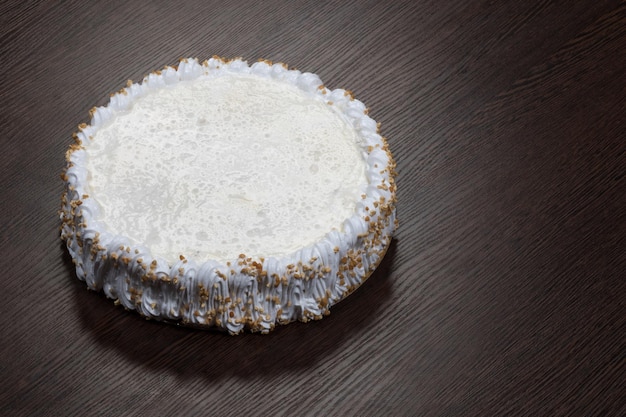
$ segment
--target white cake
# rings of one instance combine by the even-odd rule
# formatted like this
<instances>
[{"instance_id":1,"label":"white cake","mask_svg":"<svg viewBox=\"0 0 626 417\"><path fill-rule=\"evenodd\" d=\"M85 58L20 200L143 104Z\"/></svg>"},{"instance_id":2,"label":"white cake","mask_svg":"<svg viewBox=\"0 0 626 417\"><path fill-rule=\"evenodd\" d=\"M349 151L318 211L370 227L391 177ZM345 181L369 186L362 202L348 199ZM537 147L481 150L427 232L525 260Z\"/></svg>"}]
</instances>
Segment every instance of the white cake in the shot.
<instances>
[{"instance_id":1,"label":"white cake","mask_svg":"<svg viewBox=\"0 0 626 417\"><path fill-rule=\"evenodd\" d=\"M246 329L267 333L278 323L322 318L332 306L356 289L375 269L389 245L395 226L395 164L377 124L367 114L367 108L347 90L328 90L316 75L288 69L285 65L261 60L251 66L239 59L227 60L215 57L201 64L195 59L182 59L177 68L166 67L112 95L109 105L92 109L90 125L82 124L68 153L61 213L61 234L73 259L78 277L128 309L134 309L146 317L193 326L218 328L236 334Z\"/></svg>"}]
</instances>

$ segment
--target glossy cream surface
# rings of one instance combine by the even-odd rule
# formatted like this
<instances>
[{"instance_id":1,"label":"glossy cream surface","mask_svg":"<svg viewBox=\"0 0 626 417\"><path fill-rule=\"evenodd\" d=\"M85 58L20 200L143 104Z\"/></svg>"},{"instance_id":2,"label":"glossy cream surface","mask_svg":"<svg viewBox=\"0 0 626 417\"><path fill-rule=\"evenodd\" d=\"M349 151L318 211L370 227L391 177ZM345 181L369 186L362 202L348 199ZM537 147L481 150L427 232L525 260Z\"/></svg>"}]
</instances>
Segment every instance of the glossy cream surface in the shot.
<instances>
[{"instance_id":1,"label":"glossy cream surface","mask_svg":"<svg viewBox=\"0 0 626 417\"><path fill-rule=\"evenodd\" d=\"M248 74L203 77L177 83L145 94L98 129L86 147L89 188L98 205L99 219L113 234L121 234L148 247L153 254L173 261L182 255L201 261L235 259L242 253L253 256L283 256L319 240L332 230L343 231L343 221L354 214L356 203L367 186L366 165L354 128L340 112L320 98L288 83Z\"/></svg>"}]
</instances>

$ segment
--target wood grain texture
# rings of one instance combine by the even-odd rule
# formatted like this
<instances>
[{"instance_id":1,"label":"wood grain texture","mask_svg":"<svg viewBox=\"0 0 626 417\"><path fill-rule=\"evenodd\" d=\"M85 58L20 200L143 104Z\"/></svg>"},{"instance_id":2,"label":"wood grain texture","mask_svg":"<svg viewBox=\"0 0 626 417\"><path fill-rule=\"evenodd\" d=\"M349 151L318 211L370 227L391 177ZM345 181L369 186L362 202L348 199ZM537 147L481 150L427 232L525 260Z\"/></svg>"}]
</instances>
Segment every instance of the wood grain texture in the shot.
<instances>
[{"instance_id":1,"label":"wood grain texture","mask_svg":"<svg viewBox=\"0 0 626 417\"><path fill-rule=\"evenodd\" d=\"M626 415L626 183L626 4L621 1L382 1L150 2L47 2L10 0L0 3L0 48L4 71L0 80L1 176L2 302L0 306L0 415L356 415L361 416ZM266 58L319 74L328 87L352 89L382 127L398 162L398 233L381 266L364 285L320 322L282 326L269 336L247 335L235 337L159 324L114 307L103 295L88 291L77 278L58 236L62 159L78 123L87 121L88 108L105 103L110 92L184 56L213 56Z\"/></svg>"}]
</instances>

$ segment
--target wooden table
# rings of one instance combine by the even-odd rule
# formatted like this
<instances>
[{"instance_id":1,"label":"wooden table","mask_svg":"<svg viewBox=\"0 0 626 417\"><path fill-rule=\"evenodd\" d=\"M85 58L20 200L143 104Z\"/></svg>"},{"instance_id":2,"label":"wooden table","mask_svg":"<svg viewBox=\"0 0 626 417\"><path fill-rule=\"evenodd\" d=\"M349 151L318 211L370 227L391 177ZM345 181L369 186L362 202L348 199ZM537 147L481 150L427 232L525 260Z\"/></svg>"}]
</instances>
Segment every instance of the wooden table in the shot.
<instances>
[{"instance_id":1,"label":"wooden table","mask_svg":"<svg viewBox=\"0 0 626 417\"><path fill-rule=\"evenodd\" d=\"M0 44L3 63L0 94L2 140L1 281L0 415L287 415L379 416L626 415L626 182L626 4L622 1L341 1L185 2L81 1L47 2L8 0L1 4ZM78 123L88 122L88 108L106 103L108 94L154 70L188 56L207 58L215 54L226 57L265 58L319 74L329 88L350 88L381 125L398 162L399 231L382 265L365 284L321 321L285 325L267 336L245 334L237 337L158 324L121 309L77 279L58 233L63 157Z\"/></svg>"}]
</instances>

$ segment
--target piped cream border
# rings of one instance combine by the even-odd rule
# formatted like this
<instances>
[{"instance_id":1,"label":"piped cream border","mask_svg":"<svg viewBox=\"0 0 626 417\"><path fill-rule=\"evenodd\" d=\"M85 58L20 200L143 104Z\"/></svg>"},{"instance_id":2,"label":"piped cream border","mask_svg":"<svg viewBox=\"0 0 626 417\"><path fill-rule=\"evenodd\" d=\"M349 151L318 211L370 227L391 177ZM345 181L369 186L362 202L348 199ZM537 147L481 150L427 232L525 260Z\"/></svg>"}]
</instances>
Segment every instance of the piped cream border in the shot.
<instances>
[{"instance_id":1,"label":"piped cream border","mask_svg":"<svg viewBox=\"0 0 626 417\"><path fill-rule=\"evenodd\" d=\"M367 108L347 90L326 88L317 75L288 68L285 64L261 60L250 66L240 58L229 60L214 56L201 64L195 59L182 59L176 67L167 66L146 76L141 83L128 82L126 87L111 96L108 106L90 109L91 123L80 125L66 156L66 166L62 176L65 186L60 214L61 222L61 235L73 260L78 278L85 281L90 289L100 290L127 309L137 311L146 318L174 322L194 327L217 328L236 335L246 329L255 332L267 333L278 324L319 319L328 314L330 307L354 291L374 270L386 252L397 224L395 213L396 196L395 163L379 125L369 117ZM342 232L332 231L319 241L284 257L254 258L241 254L238 258L226 262L210 261L199 263L182 255L174 262L153 256L148 248L132 244L127 237L110 233L98 220L98 206L88 192L85 144L91 141L98 128L129 107L132 101L150 91L195 78L219 76L224 73L245 73L278 80L320 97L329 105L335 106L352 124L357 132L367 167L368 186L353 215L344 221Z\"/></svg>"}]
</instances>

